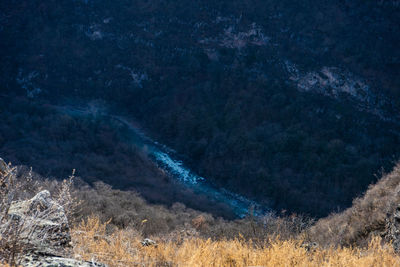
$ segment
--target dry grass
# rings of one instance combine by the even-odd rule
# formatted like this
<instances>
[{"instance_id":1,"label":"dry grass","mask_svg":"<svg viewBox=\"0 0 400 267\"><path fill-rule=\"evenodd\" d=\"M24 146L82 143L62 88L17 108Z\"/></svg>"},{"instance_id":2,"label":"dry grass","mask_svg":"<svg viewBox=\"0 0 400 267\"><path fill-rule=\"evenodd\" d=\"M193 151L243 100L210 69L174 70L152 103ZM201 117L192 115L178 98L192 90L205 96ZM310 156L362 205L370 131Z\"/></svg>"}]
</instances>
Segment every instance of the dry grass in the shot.
<instances>
[{"instance_id":1,"label":"dry grass","mask_svg":"<svg viewBox=\"0 0 400 267\"><path fill-rule=\"evenodd\" d=\"M373 235L381 235L385 232L388 215L393 214L396 208L400 203L400 162L392 172L382 177L375 185L371 185L363 197L357 198L353 201L353 205L342 213L334 214L319 220L309 231L310 238L315 241L324 246L328 245L363 246L367 244Z\"/></svg>"},{"instance_id":2,"label":"dry grass","mask_svg":"<svg viewBox=\"0 0 400 267\"><path fill-rule=\"evenodd\" d=\"M34 179L31 170L22 177L18 177L18 172L17 168L7 164L0 158L0 266L19 266L22 255L36 248L35 239L41 240L42 244L50 241L49 235L53 232L62 231L63 223L57 226L50 223L41 223L51 220L61 211L66 214L70 214L79 203L71 194L71 189L73 182L73 175L67 180L57 183L58 186L54 188L54 196L55 201L48 206L42 206L41 202L32 202L24 205L29 205L28 212L18 205L32 197L34 191L38 191L41 187ZM18 207L13 211L12 206ZM65 220L65 224L69 223Z\"/></svg>"},{"instance_id":3,"label":"dry grass","mask_svg":"<svg viewBox=\"0 0 400 267\"><path fill-rule=\"evenodd\" d=\"M281 218L272 214L258 219L253 218L228 222L205 214L189 210L178 205L169 210L164 207L148 205L139 196L115 190L100 184L92 190L80 188L79 194L84 200L86 209L81 211L79 216L73 218L87 218L73 228L72 237L75 257L79 259L102 262L111 266L358 266L400 266L400 256L394 252L391 245L376 236L385 231L388 215L392 214L400 201L400 164L390 174L386 175L375 185L371 186L364 196L355 200L353 206L342 213L323 218L310 228L311 221L300 216L293 216ZM24 200L42 187L51 188L56 200L71 211L76 201L73 196L76 192L71 192L72 180L54 183L45 182L33 183L31 171L24 175L26 182L18 181L16 173L10 166L3 166L1 183L7 185L0 188L0 222L5 220L12 200ZM18 235L2 231L0 238L0 261L10 262L13 267L17 262L10 258L10 250L19 255L24 248L13 245L11 241L18 240ZM144 247L140 244L145 235L157 241L157 246ZM317 241L320 246L304 245L304 241ZM86 217L90 211L103 217ZM113 218L113 224L101 222L106 218ZM19 229L22 227L9 227L9 229Z\"/></svg>"},{"instance_id":4,"label":"dry grass","mask_svg":"<svg viewBox=\"0 0 400 267\"><path fill-rule=\"evenodd\" d=\"M107 234L107 223L101 223L97 217L92 217L82 223L73 230L74 253L76 257L87 260L94 260L105 263L111 266L355 266L359 267L366 266L400 266L400 257L394 253L393 249L389 245L382 246L380 238L374 238L366 249L356 248L331 248L323 249L317 248L308 252L303 246L300 240L289 240L283 241L276 238L267 241L263 244L257 244L238 238L230 240L217 240L205 239L196 237L183 239L166 237L157 239L157 246L144 247L140 244L141 236L134 230L120 230Z\"/></svg>"},{"instance_id":5,"label":"dry grass","mask_svg":"<svg viewBox=\"0 0 400 267\"><path fill-rule=\"evenodd\" d=\"M291 238L297 235L309 227L314 222L311 219L300 215L296 215L281 217L273 213L269 213L262 217L246 217L245 219L227 220L220 218L216 218L210 214L194 210L186 207L180 203L176 203L170 207L160 205L150 204L134 191L123 191L115 189L108 185L101 182L95 182L92 187L84 184L75 184L74 195L77 199L81 200L81 204L73 218L69 218L72 223L79 222L84 219L93 214L99 217L102 222L111 219L110 228L114 227L122 229L127 228L133 228L139 230L143 236L158 236L180 231L189 231L204 238L220 239L221 238L235 238L240 233L247 239L262 240L271 235L278 235L285 239ZM145 219L147 223L142 223Z\"/></svg>"}]
</instances>

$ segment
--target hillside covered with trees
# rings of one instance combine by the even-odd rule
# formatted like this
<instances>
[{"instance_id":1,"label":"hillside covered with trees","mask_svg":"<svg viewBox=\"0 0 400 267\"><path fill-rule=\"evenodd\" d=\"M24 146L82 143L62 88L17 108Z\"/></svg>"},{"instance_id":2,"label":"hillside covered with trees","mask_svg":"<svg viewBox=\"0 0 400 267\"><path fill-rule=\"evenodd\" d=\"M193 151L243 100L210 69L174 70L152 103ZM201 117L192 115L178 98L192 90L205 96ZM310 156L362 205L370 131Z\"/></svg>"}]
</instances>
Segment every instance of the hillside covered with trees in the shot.
<instances>
[{"instance_id":1,"label":"hillside covered with trees","mask_svg":"<svg viewBox=\"0 0 400 267\"><path fill-rule=\"evenodd\" d=\"M0 149L5 157L18 164L34 164L43 173L60 176L79 165L82 178L90 182L101 180L121 188L127 185L140 187L149 200L164 203L184 199L170 192L180 191L166 185L167 196L158 193L166 178L139 156L135 148L125 146L115 135L116 128L107 121L77 121L66 116L52 115L46 104L85 104L93 100L103 101L112 111L135 119L153 139L174 149L192 169L212 182L277 209L320 217L350 206L352 199L362 193L381 171L389 171L399 157L400 138L399 109L399 8L396 1L258 1L125 1L44 1L1 2L0 7L0 80L1 102ZM56 145L47 145L47 138L53 138Z\"/></svg>"}]
</instances>

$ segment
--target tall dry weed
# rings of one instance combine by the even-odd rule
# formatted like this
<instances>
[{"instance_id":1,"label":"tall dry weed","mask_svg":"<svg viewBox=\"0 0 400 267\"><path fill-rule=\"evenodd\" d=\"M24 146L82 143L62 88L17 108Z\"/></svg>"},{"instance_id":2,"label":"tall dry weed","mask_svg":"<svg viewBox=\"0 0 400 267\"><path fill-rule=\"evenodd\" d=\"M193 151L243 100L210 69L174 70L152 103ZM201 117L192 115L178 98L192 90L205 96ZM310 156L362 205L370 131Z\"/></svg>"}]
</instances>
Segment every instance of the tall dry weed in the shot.
<instances>
[{"instance_id":1,"label":"tall dry weed","mask_svg":"<svg viewBox=\"0 0 400 267\"><path fill-rule=\"evenodd\" d=\"M32 195L34 189L38 190L40 186L37 182L32 179L32 170L25 174L22 178L17 175L17 168L7 164L0 158L0 262L6 263L12 266L18 266L22 255L27 251L34 249L33 243L38 244L43 240L32 240L41 237L46 237L49 232L54 231L54 227L50 224L45 226L38 222L47 220L56 214L61 210L68 215L76 205L76 201L71 194L71 190L73 175L68 179L60 183L52 206L44 208L39 202L37 207L31 207L27 214L11 213L13 205L19 206L17 202L29 199Z\"/></svg>"},{"instance_id":2,"label":"tall dry weed","mask_svg":"<svg viewBox=\"0 0 400 267\"><path fill-rule=\"evenodd\" d=\"M157 239L157 245L145 247L141 245L141 237L135 230L118 230L112 233L107 234L107 223L102 223L95 217L91 217L75 228L72 233L73 238L75 255L82 259L103 262L111 266L224 266L350 266L360 267L369 266L400 266L400 257L396 255L391 246L381 244L381 238L374 237L366 248L349 248L345 247L307 250L302 245L302 240L281 240L277 238L267 239L263 245L242 238L215 240L199 238L191 238L185 239L181 242L161 238Z\"/></svg>"}]
</instances>

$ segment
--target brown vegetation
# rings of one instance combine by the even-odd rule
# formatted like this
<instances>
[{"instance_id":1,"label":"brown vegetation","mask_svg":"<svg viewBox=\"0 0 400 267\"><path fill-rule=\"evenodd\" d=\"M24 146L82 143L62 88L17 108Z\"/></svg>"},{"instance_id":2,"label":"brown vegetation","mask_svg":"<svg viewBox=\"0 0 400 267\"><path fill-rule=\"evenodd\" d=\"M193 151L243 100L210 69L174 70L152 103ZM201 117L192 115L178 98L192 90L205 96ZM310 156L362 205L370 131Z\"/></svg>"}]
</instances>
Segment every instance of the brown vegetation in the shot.
<instances>
[{"instance_id":1,"label":"brown vegetation","mask_svg":"<svg viewBox=\"0 0 400 267\"><path fill-rule=\"evenodd\" d=\"M76 210L68 213L72 226L73 256L80 260L93 260L115 266L311 266L400 266L400 258L387 241L379 237L385 230L388 214L393 213L400 201L398 193L400 186L400 166L396 167L392 173L386 175L375 185L371 186L364 196L355 200L353 207L339 214L335 214L320 220L312 226L312 220L296 215L279 217L271 213L261 218L248 218L240 220L229 221L187 208L182 204L176 203L170 208L159 205L149 205L136 192L115 190L100 181L92 187L79 180L73 185L70 179L62 182L44 179L26 168L6 166L7 171L2 173L2 185L6 182L8 187L2 187L1 196L2 203L1 210L3 219L10 204L10 199L17 200L26 199L42 188L49 189L54 197L67 211ZM19 244L18 233L13 235L1 232L0 259L14 266L16 262L10 255L16 256L25 249ZM156 241L157 245L144 246L140 243L144 238L150 238ZM81 205L75 210L71 202L77 203L78 199ZM23 226L17 226L13 228L17 233ZM319 245L313 245L314 240Z\"/></svg>"},{"instance_id":2,"label":"brown vegetation","mask_svg":"<svg viewBox=\"0 0 400 267\"><path fill-rule=\"evenodd\" d=\"M301 216L279 217L273 214L268 214L261 218L254 218L250 217L239 220L225 220L221 218L216 218L209 214L197 211L186 207L180 203L176 203L169 208L161 205L150 205L137 193L133 191L124 191L113 189L108 185L101 182L96 182L93 187L84 184L75 188L75 196L83 202L73 219L79 221L93 214L99 217L101 221L110 221L109 227L122 229L129 227L137 229L143 236L166 234L173 232L189 231L206 238L210 237L215 239L222 238L232 238L236 237L240 234L247 239L253 239L262 240L268 236L273 235L279 235L284 238L294 237L311 225L312 220Z\"/></svg>"},{"instance_id":3,"label":"brown vegetation","mask_svg":"<svg viewBox=\"0 0 400 267\"><path fill-rule=\"evenodd\" d=\"M371 185L363 197L356 198L353 202L353 206L341 213L331 215L326 218L320 219L309 231L311 238L320 244L327 245L365 245L373 234L381 234L385 231L388 215L393 213L400 202L400 164L398 164L391 173L383 176L375 185Z\"/></svg>"},{"instance_id":4,"label":"brown vegetation","mask_svg":"<svg viewBox=\"0 0 400 267\"><path fill-rule=\"evenodd\" d=\"M157 238L157 245L145 247L140 244L141 238L139 233L132 229L120 230L107 234L106 223L101 223L97 217L91 217L77 226L73 231L74 252L76 257L88 260L94 259L105 263L111 266L355 266L359 267L366 266L400 266L400 257L396 255L390 246L381 246L380 238L374 238L365 249L355 248L340 248L316 249L309 251L302 246L302 241L293 239L289 240L281 240L277 238L267 239L261 245L242 238L213 240L196 237L180 239L162 238Z\"/></svg>"}]
</instances>

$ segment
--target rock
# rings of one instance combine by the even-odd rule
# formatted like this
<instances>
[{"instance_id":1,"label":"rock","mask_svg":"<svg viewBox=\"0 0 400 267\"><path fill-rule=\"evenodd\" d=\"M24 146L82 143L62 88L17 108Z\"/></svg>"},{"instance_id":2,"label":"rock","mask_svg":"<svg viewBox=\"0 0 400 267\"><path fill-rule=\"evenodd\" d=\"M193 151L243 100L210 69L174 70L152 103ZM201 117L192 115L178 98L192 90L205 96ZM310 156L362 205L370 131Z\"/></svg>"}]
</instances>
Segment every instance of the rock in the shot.
<instances>
[{"instance_id":1,"label":"rock","mask_svg":"<svg viewBox=\"0 0 400 267\"><path fill-rule=\"evenodd\" d=\"M389 215L389 216L386 222L386 232L384 233L384 237L387 241L391 241L394 249L396 252L400 252L400 206L399 204L393 213L393 214Z\"/></svg>"},{"instance_id":2,"label":"rock","mask_svg":"<svg viewBox=\"0 0 400 267\"><path fill-rule=\"evenodd\" d=\"M141 242L142 246L157 246L157 243L154 241L148 238L146 238L142 241Z\"/></svg>"},{"instance_id":3,"label":"rock","mask_svg":"<svg viewBox=\"0 0 400 267\"><path fill-rule=\"evenodd\" d=\"M304 248L306 251L311 252L315 252L316 250L319 246L316 242L306 242L302 243L300 247Z\"/></svg>"},{"instance_id":4,"label":"rock","mask_svg":"<svg viewBox=\"0 0 400 267\"><path fill-rule=\"evenodd\" d=\"M0 159L0 175L4 175L8 173L10 171L9 168L8 164L6 164L6 163L1 157Z\"/></svg>"},{"instance_id":5,"label":"rock","mask_svg":"<svg viewBox=\"0 0 400 267\"><path fill-rule=\"evenodd\" d=\"M69 229L68 221L64 211L63 207L53 200L51 199L49 191L45 190L40 192L31 199L30 200L14 202L12 203L8 212L11 220L18 223L21 228L21 232L19 238L29 250L46 253L57 254L57 250L63 250L68 247L71 240Z\"/></svg>"},{"instance_id":6,"label":"rock","mask_svg":"<svg viewBox=\"0 0 400 267\"><path fill-rule=\"evenodd\" d=\"M71 237L69 231L68 220L65 213L64 208L51 198L49 191L45 190L40 192L31 199L23 201L13 201L8 211L8 218L6 222L0 225L0 233L5 236L12 234L17 230L19 231L18 239L18 245L21 249L17 261L23 266L51 266L53 267L58 266L62 267L73 266L80 266L84 267L95 266L107 266L100 263L79 261L68 257L71 253Z\"/></svg>"},{"instance_id":7,"label":"rock","mask_svg":"<svg viewBox=\"0 0 400 267\"><path fill-rule=\"evenodd\" d=\"M73 259L60 257L50 256L46 256L42 257L34 254L32 255L28 255L24 256L20 264L25 267L107 267L106 265L94 262L81 261Z\"/></svg>"}]
</instances>

